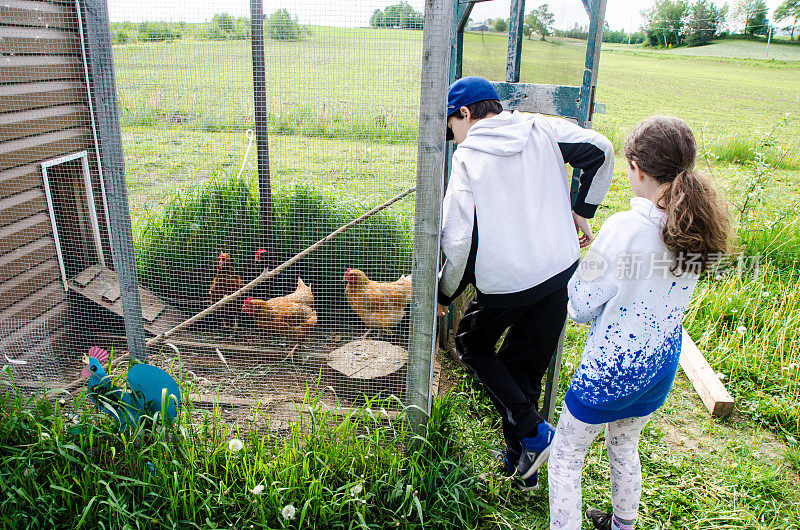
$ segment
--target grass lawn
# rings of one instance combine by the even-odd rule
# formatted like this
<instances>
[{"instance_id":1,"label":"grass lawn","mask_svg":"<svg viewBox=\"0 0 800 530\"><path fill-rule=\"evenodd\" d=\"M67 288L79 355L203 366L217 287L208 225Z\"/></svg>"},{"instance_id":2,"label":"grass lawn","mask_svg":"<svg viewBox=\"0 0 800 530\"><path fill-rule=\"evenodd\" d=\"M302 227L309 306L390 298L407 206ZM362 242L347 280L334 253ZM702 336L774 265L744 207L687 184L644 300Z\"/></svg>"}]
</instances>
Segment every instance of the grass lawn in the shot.
<instances>
[{"instance_id":1,"label":"grass lawn","mask_svg":"<svg viewBox=\"0 0 800 530\"><path fill-rule=\"evenodd\" d=\"M699 167L714 177L738 219L742 251L764 255L764 268L744 276L707 277L699 285L685 324L737 400L737 412L728 420L711 420L689 382L681 374L666 403L645 431L640 448L645 480L639 528L800 528L800 495L796 486L800 469L800 283L796 263L800 255L800 115L800 61L731 58L740 44L756 56L759 42L727 41L700 48L656 52L604 44L597 96L609 113L596 116L595 125L620 148L626 135L640 119L658 113L680 115L693 126L700 145ZM311 415L311 430L274 433L231 431L215 412L199 425L183 425L175 432L161 425L129 437L88 413L84 404L64 402L63 407L79 414L84 431L70 433L63 412L47 404L4 401L0 413L0 524L4 527L102 527L431 528L542 528L548 520L545 470L541 490L520 494L497 470L488 450L501 445L499 422L483 389L444 355L443 397L437 400L427 442L413 451L416 439L397 424L388 425L367 407L353 423ZM299 184L353 204L375 204L413 185L416 177L420 32L316 27L304 41L266 43L271 179L277 189ZM161 215L169 198L239 173L253 120L249 42L186 40L165 44L114 45L126 170L134 226ZM576 41L523 41L522 81L578 85L583 69L585 47ZM465 38L464 74L504 78L506 42L500 35L468 34ZM584 478L584 503L609 508L608 464L599 439L588 455ZM592 224L597 229L610 214L628 207L630 196L623 160L618 156L612 188ZM560 383L562 397L581 354L587 327L570 324L567 331ZM251 185L256 177L256 152L252 149L242 172ZM413 200L405 200L397 212L407 221L413 216ZM238 453L226 449L232 437L242 437L246 449ZM769 53L800 52L800 47L773 46ZM280 514L289 504L298 512L292 519ZM237 242L241 235L232 230L223 236ZM698 57L707 50L725 57Z\"/></svg>"}]
</instances>

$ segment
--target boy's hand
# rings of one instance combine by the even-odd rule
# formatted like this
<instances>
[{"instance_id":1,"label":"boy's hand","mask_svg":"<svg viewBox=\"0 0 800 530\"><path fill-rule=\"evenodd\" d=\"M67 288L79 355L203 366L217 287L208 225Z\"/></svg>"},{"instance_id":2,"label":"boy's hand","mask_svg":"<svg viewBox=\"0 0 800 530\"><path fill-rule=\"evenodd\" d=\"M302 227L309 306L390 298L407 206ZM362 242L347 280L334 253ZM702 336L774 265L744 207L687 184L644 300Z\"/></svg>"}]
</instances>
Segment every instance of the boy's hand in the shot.
<instances>
[{"instance_id":1,"label":"boy's hand","mask_svg":"<svg viewBox=\"0 0 800 530\"><path fill-rule=\"evenodd\" d=\"M580 216L573 211L572 214L575 226L579 236L579 242L580 248L585 248L591 245L594 239L594 237L591 228L587 219Z\"/></svg>"},{"instance_id":2,"label":"boy's hand","mask_svg":"<svg viewBox=\"0 0 800 530\"><path fill-rule=\"evenodd\" d=\"M445 306L437 303L437 317L439 317L446 316L449 312L449 310L448 306Z\"/></svg>"}]
</instances>

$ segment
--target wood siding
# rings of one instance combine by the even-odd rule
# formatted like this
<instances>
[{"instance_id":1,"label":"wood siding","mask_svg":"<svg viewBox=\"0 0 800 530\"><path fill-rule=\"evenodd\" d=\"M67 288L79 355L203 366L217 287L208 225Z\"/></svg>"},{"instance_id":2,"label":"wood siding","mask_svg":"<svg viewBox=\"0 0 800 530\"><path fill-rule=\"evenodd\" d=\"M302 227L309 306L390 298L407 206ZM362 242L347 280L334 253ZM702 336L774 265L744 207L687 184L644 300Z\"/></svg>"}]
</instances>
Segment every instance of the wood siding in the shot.
<instances>
[{"instance_id":1,"label":"wood siding","mask_svg":"<svg viewBox=\"0 0 800 530\"><path fill-rule=\"evenodd\" d=\"M65 339L71 332L71 302L62 280L42 176L41 162L83 150L88 152L98 216L103 224L106 220L100 191L77 12L74 3L27 0L3 0L0 4L0 352L16 357L37 349L56 351L70 344ZM107 236L104 232L102 238L106 246Z\"/></svg>"}]
</instances>

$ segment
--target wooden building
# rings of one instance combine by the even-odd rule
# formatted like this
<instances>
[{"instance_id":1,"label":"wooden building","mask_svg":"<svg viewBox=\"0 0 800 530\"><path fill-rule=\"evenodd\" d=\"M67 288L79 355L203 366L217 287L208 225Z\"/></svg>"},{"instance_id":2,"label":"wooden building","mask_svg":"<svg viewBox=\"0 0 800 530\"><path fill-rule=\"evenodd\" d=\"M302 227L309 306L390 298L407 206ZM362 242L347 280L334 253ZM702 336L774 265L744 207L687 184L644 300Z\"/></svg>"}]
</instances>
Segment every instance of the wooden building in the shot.
<instances>
[{"instance_id":1,"label":"wooden building","mask_svg":"<svg viewBox=\"0 0 800 530\"><path fill-rule=\"evenodd\" d=\"M89 89L92 85L78 4L69 1L0 0L0 363L27 372L36 381L51 379L66 370L64 363L73 364L79 360L80 329L85 323L71 316L77 311L78 297L68 289L68 282L91 266L110 267L112 260L104 185L99 162L100 156Z\"/></svg>"}]
</instances>

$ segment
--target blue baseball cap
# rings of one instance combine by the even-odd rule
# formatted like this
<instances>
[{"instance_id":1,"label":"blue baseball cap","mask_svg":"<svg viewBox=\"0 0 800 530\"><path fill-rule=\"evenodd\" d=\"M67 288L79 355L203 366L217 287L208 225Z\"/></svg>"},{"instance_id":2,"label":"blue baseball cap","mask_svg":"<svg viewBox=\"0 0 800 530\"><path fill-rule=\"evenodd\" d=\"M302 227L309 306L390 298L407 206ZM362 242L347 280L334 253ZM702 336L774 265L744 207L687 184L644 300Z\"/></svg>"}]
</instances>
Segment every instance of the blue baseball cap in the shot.
<instances>
[{"instance_id":1,"label":"blue baseball cap","mask_svg":"<svg viewBox=\"0 0 800 530\"><path fill-rule=\"evenodd\" d=\"M500 100L499 96L492 84L485 79L477 76L469 76L457 80L450 85L448 93L447 115L447 119L460 110L460 108L482 100ZM447 140L452 140L453 136L452 132L448 127L447 132Z\"/></svg>"}]
</instances>

